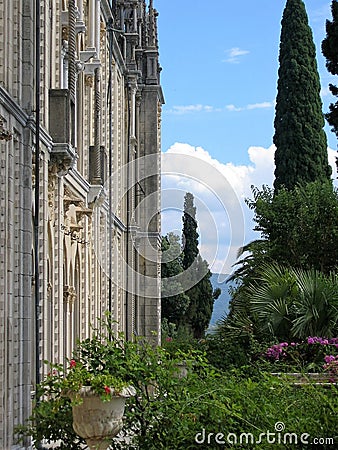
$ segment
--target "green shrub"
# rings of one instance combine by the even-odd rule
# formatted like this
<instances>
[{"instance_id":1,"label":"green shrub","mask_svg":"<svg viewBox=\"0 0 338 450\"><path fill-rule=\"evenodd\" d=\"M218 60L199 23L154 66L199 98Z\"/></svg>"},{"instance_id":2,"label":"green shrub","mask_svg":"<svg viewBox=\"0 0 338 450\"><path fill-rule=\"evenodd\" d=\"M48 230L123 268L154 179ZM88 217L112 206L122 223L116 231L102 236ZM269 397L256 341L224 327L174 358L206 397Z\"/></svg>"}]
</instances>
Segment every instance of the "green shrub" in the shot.
<instances>
[{"instance_id":1,"label":"green shrub","mask_svg":"<svg viewBox=\"0 0 338 450\"><path fill-rule=\"evenodd\" d=\"M121 373L128 374L128 382L136 388L136 395L128 399L125 413L124 426L118 438L114 439L110 447L115 450L131 449L150 450L242 448L257 449L268 448L285 449L306 449L309 445L280 444L267 442L267 432L283 439L283 433L294 433L298 440L305 433L309 434L309 440L315 438L334 438L338 442L337 428L338 392L335 385L325 386L304 385L298 388L288 380L264 373L263 368L271 369L257 357L260 348L255 342L250 343L248 357L236 355L236 344L229 341L208 340L185 343L184 351L173 342L170 348L152 347L141 339L135 342L123 342L123 353L126 358L120 358L117 366L121 366ZM70 401L62 395L59 375L51 372L43 381L40 387L41 401L35 406L30 422L16 430L22 439L31 435L35 441L57 442L56 450L79 450L85 448L83 440L76 436L72 428L72 414ZM82 347L80 343L75 355L90 358L93 352L85 353L98 343L85 340ZM250 440L249 444L237 445L242 433L242 437ZM223 357L226 362L224 371L217 369ZM187 373L182 375L179 368L183 362ZM109 361L115 353L107 351L106 357ZM279 436L276 430L277 426L285 427ZM238 370L234 367L240 363L240 357L244 362ZM217 435L225 444L220 444L215 440ZM262 432L261 443L256 442ZM217 347L221 352L217 359Z\"/></svg>"}]
</instances>

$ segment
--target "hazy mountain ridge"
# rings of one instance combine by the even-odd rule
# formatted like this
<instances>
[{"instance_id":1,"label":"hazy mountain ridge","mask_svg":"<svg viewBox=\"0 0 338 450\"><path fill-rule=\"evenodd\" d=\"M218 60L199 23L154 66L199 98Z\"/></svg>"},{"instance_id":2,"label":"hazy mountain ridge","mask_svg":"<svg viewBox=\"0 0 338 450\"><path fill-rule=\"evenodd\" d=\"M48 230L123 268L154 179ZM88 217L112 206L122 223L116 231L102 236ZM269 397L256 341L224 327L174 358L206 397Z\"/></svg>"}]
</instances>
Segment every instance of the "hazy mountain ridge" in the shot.
<instances>
[{"instance_id":1,"label":"hazy mountain ridge","mask_svg":"<svg viewBox=\"0 0 338 450\"><path fill-rule=\"evenodd\" d=\"M221 294L217 300L215 300L214 305L213 311L209 326L211 327L215 325L217 321L218 321L223 317L227 315L229 307L230 297L228 290L232 283L227 283L226 281L229 275L225 274L221 274L213 273L210 279L211 283L212 283L213 289L220 288L221 290Z\"/></svg>"}]
</instances>

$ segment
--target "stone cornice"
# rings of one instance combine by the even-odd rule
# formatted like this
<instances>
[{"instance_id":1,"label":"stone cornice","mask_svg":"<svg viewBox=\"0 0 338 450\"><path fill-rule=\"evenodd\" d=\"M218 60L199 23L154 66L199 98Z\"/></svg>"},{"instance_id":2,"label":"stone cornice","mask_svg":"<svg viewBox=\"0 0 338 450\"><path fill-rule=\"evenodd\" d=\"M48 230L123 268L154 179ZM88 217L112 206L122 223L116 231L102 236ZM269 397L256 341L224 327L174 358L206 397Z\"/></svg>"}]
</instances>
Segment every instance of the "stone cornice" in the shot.
<instances>
[{"instance_id":1,"label":"stone cornice","mask_svg":"<svg viewBox=\"0 0 338 450\"><path fill-rule=\"evenodd\" d=\"M29 121L30 117L18 104L8 93L4 88L0 86L0 103L8 112L10 114L24 127L26 127Z\"/></svg>"},{"instance_id":2,"label":"stone cornice","mask_svg":"<svg viewBox=\"0 0 338 450\"><path fill-rule=\"evenodd\" d=\"M28 127L35 135L35 121L32 114L30 115L25 112L21 107L9 94L4 88L0 86L0 103L3 107L18 123L24 127ZM47 147L49 151L52 147L52 138L44 128L40 126L40 138L42 143Z\"/></svg>"}]
</instances>

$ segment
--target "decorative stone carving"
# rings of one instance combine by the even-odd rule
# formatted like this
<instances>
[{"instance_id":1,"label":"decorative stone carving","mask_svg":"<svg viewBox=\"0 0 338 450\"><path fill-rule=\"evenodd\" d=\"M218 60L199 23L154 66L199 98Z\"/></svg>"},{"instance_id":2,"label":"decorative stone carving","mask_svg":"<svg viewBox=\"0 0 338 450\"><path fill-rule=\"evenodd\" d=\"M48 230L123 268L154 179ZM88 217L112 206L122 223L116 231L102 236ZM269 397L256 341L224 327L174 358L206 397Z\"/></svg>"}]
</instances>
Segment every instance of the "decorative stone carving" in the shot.
<instances>
[{"instance_id":1,"label":"decorative stone carving","mask_svg":"<svg viewBox=\"0 0 338 450\"><path fill-rule=\"evenodd\" d=\"M61 144L55 143L53 145L52 152L50 160L50 165L55 165L57 168L57 174L59 177L67 175L67 174L74 166L78 157L71 145L67 144Z\"/></svg>"},{"instance_id":2,"label":"decorative stone carving","mask_svg":"<svg viewBox=\"0 0 338 450\"><path fill-rule=\"evenodd\" d=\"M159 133L160 133L161 128L161 124L162 118L161 120L162 114L162 105L160 101L158 101L157 110L158 127Z\"/></svg>"},{"instance_id":3,"label":"decorative stone carving","mask_svg":"<svg viewBox=\"0 0 338 450\"><path fill-rule=\"evenodd\" d=\"M49 215L52 225L54 225L55 215L55 192L57 181L58 169L59 171L57 164L53 164L48 166L48 199Z\"/></svg>"},{"instance_id":4,"label":"decorative stone carving","mask_svg":"<svg viewBox=\"0 0 338 450\"><path fill-rule=\"evenodd\" d=\"M66 216L70 206L72 204L76 206L80 205L82 203L82 199L76 196L67 186L65 186L64 191L64 196L63 200L64 204L64 212L65 216Z\"/></svg>"},{"instance_id":5,"label":"decorative stone carving","mask_svg":"<svg viewBox=\"0 0 338 450\"><path fill-rule=\"evenodd\" d=\"M12 139L12 133L7 130L4 129L4 119L1 115L0 117L0 140L3 140L8 141Z\"/></svg>"},{"instance_id":6,"label":"decorative stone carving","mask_svg":"<svg viewBox=\"0 0 338 450\"><path fill-rule=\"evenodd\" d=\"M107 31L104 23L102 22L100 22L100 39L101 43L103 43L105 39L106 35L106 31Z\"/></svg>"},{"instance_id":7,"label":"decorative stone carving","mask_svg":"<svg viewBox=\"0 0 338 450\"><path fill-rule=\"evenodd\" d=\"M71 145L67 144L53 144L53 147L49 163L49 166L55 166L55 169L52 171L56 170L58 176L60 177L64 176L74 167L78 157L74 149Z\"/></svg>"},{"instance_id":8,"label":"decorative stone carving","mask_svg":"<svg viewBox=\"0 0 338 450\"><path fill-rule=\"evenodd\" d=\"M52 287L53 287L51 282L49 281L48 280L47 287L47 294L48 298L49 298L52 292Z\"/></svg>"},{"instance_id":9,"label":"decorative stone carving","mask_svg":"<svg viewBox=\"0 0 338 450\"><path fill-rule=\"evenodd\" d=\"M70 307L71 310L77 296L75 288L72 286L65 285L63 291L63 299L65 303L67 303Z\"/></svg>"},{"instance_id":10,"label":"decorative stone carving","mask_svg":"<svg viewBox=\"0 0 338 450\"><path fill-rule=\"evenodd\" d=\"M86 74L84 80L86 88L87 87L93 88L94 86L94 76L89 74Z\"/></svg>"},{"instance_id":11,"label":"decorative stone carving","mask_svg":"<svg viewBox=\"0 0 338 450\"><path fill-rule=\"evenodd\" d=\"M35 172L36 174L35 167L35 153L32 153L32 189L36 188L35 187Z\"/></svg>"},{"instance_id":12,"label":"decorative stone carving","mask_svg":"<svg viewBox=\"0 0 338 450\"><path fill-rule=\"evenodd\" d=\"M91 387L85 386L78 393L82 401L72 407L73 411L73 428L78 435L85 439L90 450L106 450L110 445L111 439L117 435L122 428L126 399L132 395L135 395L135 390L132 388L124 388L121 393L112 396L109 401L102 401L99 395L92 391Z\"/></svg>"},{"instance_id":13,"label":"decorative stone carving","mask_svg":"<svg viewBox=\"0 0 338 450\"><path fill-rule=\"evenodd\" d=\"M76 218L79 223L85 216L87 217L91 217L92 215L93 210L90 208L85 207L84 203L82 201L81 204L75 208Z\"/></svg>"},{"instance_id":14,"label":"decorative stone carving","mask_svg":"<svg viewBox=\"0 0 338 450\"><path fill-rule=\"evenodd\" d=\"M88 193L88 205L93 207L96 206L98 207L103 205L103 204L107 198L107 193L104 187L102 186L91 186Z\"/></svg>"},{"instance_id":15,"label":"decorative stone carving","mask_svg":"<svg viewBox=\"0 0 338 450\"><path fill-rule=\"evenodd\" d=\"M68 41L68 35L69 33L68 26L64 26L66 25L62 26L62 40L64 41Z\"/></svg>"}]
</instances>

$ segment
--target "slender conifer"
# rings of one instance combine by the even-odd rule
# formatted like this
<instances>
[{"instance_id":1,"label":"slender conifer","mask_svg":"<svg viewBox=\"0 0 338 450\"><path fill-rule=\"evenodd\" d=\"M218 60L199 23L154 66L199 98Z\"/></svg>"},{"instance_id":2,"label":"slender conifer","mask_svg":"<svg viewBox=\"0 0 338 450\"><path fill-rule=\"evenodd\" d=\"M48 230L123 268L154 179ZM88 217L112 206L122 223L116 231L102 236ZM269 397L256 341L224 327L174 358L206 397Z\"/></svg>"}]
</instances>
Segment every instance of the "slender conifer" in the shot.
<instances>
[{"instance_id":1,"label":"slender conifer","mask_svg":"<svg viewBox=\"0 0 338 450\"><path fill-rule=\"evenodd\" d=\"M305 184L313 181L330 179L331 169L328 163L327 146L327 141L324 129L324 118L320 93L321 87L317 67L315 46L304 3L300 0L287 0L283 15L280 44L278 82L278 87L274 125L275 131L273 140L276 146L275 161L275 177L274 186L277 191L283 186L288 189L292 189L298 184Z\"/></svg>"}]
</instances>

